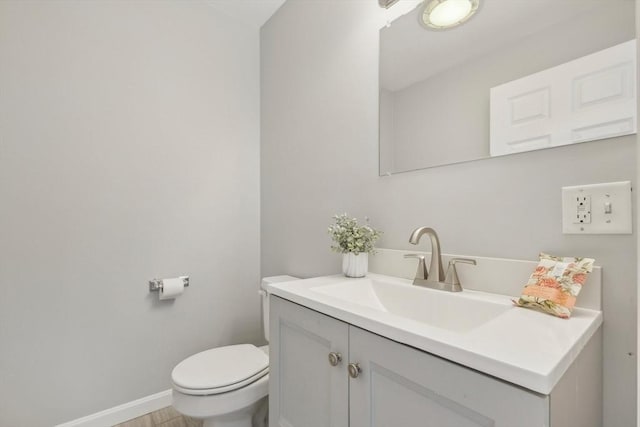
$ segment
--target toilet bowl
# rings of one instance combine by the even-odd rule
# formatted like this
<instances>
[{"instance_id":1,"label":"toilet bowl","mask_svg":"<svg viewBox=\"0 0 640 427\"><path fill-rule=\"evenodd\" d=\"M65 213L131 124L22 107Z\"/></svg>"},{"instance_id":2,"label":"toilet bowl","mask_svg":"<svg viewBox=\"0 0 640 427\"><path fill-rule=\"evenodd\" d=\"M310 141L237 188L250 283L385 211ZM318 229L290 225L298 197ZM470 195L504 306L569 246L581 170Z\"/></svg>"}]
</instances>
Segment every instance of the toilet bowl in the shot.
<instances>
[{"instance_id":1,"label":"toilet bowl","mask_svg":"<svg viewBox=\"0 0 640 427\"><path fill-rule=\"evenodd\" d=\"M258 347L251 344L241 344L210 349L191 356L179 363L172 371L172 406L180 413L203 421L203 427L266 427L268 400L268 346ZM268 296L264 290L265 284L296 280L290 276L276 276L262 279L261 290L265 339L268 339Z\"/></svg>"}]
</instances>

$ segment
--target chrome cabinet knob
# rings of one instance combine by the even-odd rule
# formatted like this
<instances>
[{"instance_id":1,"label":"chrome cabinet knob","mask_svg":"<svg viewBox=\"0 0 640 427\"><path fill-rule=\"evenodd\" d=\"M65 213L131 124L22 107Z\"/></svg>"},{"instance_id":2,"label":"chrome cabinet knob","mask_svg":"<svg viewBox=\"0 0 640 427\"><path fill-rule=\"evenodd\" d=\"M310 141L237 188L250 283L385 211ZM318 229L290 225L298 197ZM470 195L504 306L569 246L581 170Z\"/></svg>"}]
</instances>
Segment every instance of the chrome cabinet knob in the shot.
<instances>
[{"instance_id":1,"label":"chrome cabinet knob","mask_svg":"<svg viewBox=\"0 0 640 427\"><path fill-rule=\"evenodd\" d=\"M335 352L330 352L328 356L328 359L331 366L336 366L342 361L342 357L341 353Z\"/></svg>"},{"instance_id":2,"label":"chrome cabinet knob","mask_svg":"<svg viewBox=\"0 0 640 427\"><path fill-rule=\"evenodd\" d=\"M357 378L361 372L362 370L359 364L360 363L350 363L348 366L349 377L353 378Z\"/></svg>"}]
</instances>

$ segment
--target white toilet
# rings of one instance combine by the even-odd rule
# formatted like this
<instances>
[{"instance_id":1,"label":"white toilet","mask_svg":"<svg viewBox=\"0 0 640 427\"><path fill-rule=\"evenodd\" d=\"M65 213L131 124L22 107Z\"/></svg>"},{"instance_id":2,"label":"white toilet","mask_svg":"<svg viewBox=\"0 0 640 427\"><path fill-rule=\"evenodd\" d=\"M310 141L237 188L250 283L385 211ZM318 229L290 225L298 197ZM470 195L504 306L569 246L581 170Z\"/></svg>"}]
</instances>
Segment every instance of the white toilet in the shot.
<instances>
[{"instance_id":1,"label":"white toilet","mask_svg":"<svg viewBox=\"0 0 640 427\"><path fill-rule=\"evenodd\" d=\"M266 427L268 403L268 371L269 367L268 346L258 347L251 344L241 344L210 349L191 356L179 363L172 371L172 406L180 413L204 421L203 427ZM262 279L261 287L264 335L268 342L269 311L268 296L264 290L265 284L296 280L290 276L275 276Z\"/></svg>"}]
</instances>

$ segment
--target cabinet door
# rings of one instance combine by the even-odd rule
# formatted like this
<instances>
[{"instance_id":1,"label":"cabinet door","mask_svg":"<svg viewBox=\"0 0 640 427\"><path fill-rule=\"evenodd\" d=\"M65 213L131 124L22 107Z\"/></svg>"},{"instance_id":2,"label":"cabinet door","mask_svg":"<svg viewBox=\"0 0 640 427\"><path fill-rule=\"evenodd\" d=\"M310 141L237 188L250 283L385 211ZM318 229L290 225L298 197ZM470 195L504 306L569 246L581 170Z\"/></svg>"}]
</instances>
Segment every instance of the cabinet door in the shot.
<instances>
[{"instance_id":1,"label":"cabinet door","mask_svg":"<svg viewBox=\"0 0 640 427\"><path fill-rule=\"evenodd\" d=\"M270 366L269 393L270 405L269 425L275 427L348 427L348 378L346 367L348 356L348 325L335 319L274 296L270 296ZM342 354L342 361L335 366L330 365L328 355L332 352Z\"/></svg>"},{"instance_id":2,"label":"cabinet door","mask_svg":"<svg viewBox=\"0 0 640 427\"><path fill-rule=\"evenodd\" d=\"M350 327L350 363L359 363L362 370L359 376L350 382L350 427L476 427L481 426L504 427L543 427L549 425L548 398L528 391L404 345L389 340L355 327Z\"/></svg>"}]
</instances>

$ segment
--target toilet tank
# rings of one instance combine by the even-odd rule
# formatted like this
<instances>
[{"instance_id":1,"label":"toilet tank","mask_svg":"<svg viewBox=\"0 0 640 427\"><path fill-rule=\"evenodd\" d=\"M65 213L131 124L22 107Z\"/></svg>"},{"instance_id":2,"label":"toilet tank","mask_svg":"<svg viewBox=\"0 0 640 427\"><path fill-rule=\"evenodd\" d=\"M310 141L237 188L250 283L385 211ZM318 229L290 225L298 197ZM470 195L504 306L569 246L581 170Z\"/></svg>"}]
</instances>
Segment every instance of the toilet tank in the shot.
<instances>
[{"instance_id":1,"label":"toilet tank","mask_svg":"<svg viewBox=\"0 0 640 427\"><path fill-rule=\"evenodd\" d=\"M291 281L300 279L292 276L284 275L268 277L262 278L260 293L262 300L263 328L265 340L269 341L269 301L268 294L266 290L266 285L275 283Z\"/></svg>"}]
</instances>

